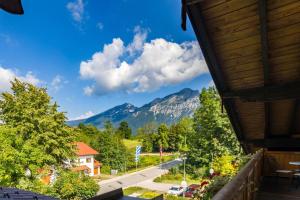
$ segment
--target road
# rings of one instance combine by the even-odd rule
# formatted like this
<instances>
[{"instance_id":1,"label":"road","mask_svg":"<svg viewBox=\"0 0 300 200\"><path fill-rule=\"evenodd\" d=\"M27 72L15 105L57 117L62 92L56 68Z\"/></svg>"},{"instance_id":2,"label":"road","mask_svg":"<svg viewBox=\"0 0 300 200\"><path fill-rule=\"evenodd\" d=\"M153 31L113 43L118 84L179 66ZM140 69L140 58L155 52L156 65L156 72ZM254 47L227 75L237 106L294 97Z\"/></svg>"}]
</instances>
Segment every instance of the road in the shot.
<instances>
[{"instance_id":1,"label":"road","mask_svg":"<svg viewBox=\"0 0 300 200\"><path fill-rule=\"evenodd\" d=\"M149 181L152 180L157 177L163 174L167 173L170 168L182 162L179 160L174 160L166 163L163 163L161 168L158 166L151 167L140 171L129 174L128 174L110 179L101 181L98 183L100 186L100 190L97 194L101 194L120 188L125 188L131 186L138 186L141 182L140 186Z\"/></svg>"}]
</instances>

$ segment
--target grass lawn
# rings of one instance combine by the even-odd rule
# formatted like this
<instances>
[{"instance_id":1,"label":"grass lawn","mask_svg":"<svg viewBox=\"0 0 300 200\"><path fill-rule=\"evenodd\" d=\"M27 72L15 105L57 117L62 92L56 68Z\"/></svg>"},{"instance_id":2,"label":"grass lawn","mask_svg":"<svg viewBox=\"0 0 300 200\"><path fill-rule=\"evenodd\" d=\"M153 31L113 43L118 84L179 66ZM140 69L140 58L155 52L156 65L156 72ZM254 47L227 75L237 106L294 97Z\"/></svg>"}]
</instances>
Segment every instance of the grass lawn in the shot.
<instances>
[{"instance_id":1,"label":"grass lawn","mask_svg":"<svg viewBox=\"0 0 300 200\"><path fill-rule=\"evenodd\" d=\"M151 199L160 195L162 193L155 191L151 190L140 187L130 187L123 190L125 196L128 196L134 194L134 193L137 194L137 197L148 199Z\"/></svg>"},{"instance_id":2,"label":"grass lawn","mask_svg":"<svg viewBox=\"0 0 300 200\"><path fill-rule=\"evenodd\" d=\"M123 142L127 149L132 150L136 151L135 150L136 146L141 145L141 142L137 140L123 139Z\"/></svg>"},{"instance_id":3,"label":"grass lawn","mask_svg":"<svg viewBox=\"0 0 300 200\"><path fill-rule=\"evenodd\" d=\"M166 183L171 184L180 185L183 179L183 174L178 173L176 175L168 173L168 174L163 175L154 179L154 182L162 183ZM188 184L188 185L193 184L199 184L201 180L199 179L194 179L189 175L186 176L186 180Z\"/></svg>"}]
</instances>

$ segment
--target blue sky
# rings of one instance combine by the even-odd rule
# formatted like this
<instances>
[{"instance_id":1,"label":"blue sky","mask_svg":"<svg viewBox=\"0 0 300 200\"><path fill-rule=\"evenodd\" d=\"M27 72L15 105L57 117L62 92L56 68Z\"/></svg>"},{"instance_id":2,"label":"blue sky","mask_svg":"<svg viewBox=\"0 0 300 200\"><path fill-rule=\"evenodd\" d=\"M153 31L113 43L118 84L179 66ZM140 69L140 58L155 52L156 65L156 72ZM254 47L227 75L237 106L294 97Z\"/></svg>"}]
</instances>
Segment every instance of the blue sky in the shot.
<instances>
[{"instance_id":1,"label":"blue sky","mask_svg":"<svg viewBox=\"0 0 300 200\"><path fill-rule=\"evenodd\" d=\"M180 0L112 0L108 1L90 0L23 0L25 15L21 16L11 15L2 11L0 13L0 92L9 90L9 81L15 77L39 86L47 87L49 93L71 120L81 116L85 113L91 114L100 112L117 105L127 102L140 106L157 97L162 97L187 87L198 90L211 83L211 79L192 30L189 24L186 33L180 29Z\"/></svg>"}]
</instances>

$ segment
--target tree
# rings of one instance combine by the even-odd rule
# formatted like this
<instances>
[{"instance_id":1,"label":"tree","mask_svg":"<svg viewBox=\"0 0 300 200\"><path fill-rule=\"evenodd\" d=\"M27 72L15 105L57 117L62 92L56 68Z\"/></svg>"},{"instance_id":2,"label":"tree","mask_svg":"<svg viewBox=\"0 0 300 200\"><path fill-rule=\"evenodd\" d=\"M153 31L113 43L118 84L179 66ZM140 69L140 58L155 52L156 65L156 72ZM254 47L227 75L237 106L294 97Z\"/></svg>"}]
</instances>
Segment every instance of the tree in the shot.
<instances>
[{"instance_id":1,"label":"tree","mask_svg":"<svg viewBox=\"0 0 300 200\"><path fill-rule=\"evenodd\" d=\"M189 139L194 133L195 132L193 128L193 120L190 118L185 117L175 124L171 125L168 136L169 151L177 151L182 150L185 144L189 142Z\"/></svg>"},{"instance_id":2,"label":"tree","mask_svg":"<svg viewBox=\"0 0 300 200\"><path fill-rule=\"evenodd\" d=\"M32 179L36 177L39 169L45 166L60 166L65 160L74 156L74 150L73 143L75 138L69 127L65 125L66 118L64 112L58 112L58 105L52 102L45 89L36 87L31 84L22 82L16 79L12 83L12 93L2 93L0 100L0 120L4 123L0 127L1 158L0 173L4 171L6 175L1 177L0 181L6 185L17 185L22 178L27 178L24 171L30 171Z\"/></svg>"},{"instance_id":3,"label":"tree","mask_svg":"<svg viewBox=\"0 0 300 200\"><path fill-rule=\"evenodd\" d=\"M172 152L179 151L179 150L183 143L184 139L184 138L181 131L180 133L180 129L178 125L179 124L174 124L170 126L168 136L168 151L174 151Z\"/></svg>"},{"instance_id":4,"label":"tree","mask_svg":"<svg viewBox=\"0 0 300 200\"><path fill-rule=\"evenodd\" d=\"M127 150L121 139L115 135L111 133L111 126L106 126L106 127L103 132L99 132L99 136L97 140L97 144L96 144L95 148L99 153L96 157L96 159L100 160L103 164L104 165L108 166L113 169L123 169L124 165L127 160Z\"/></svg>"},{"instance_id":5,"label":"tree","mask_svg":"<svg viewBox=\"0 0 300 200\"><path fill-rule=\"evenodd\" d=\"M115 131L112 123L110 122L112 121L107 120L106 122L105 120L104 127L104 131L109 134L111 134L111 135L115 133Z\"/></svg>"},{"instance_id":6,"label":"tree","mask_svg":"<svg viewBox=\"0 0 300 200\"><path fill-rule=\"evenodd\" d=\"M61 199L88 199L92 197L96 194L99 189L99 187L95 180L90 177L86 175L74 172L68 171L62 171L53 186L53 189L56 195Z\"/></svg>"},{"instance_id":7,"label":"tree","mask_svg":"<svg viewBox=\"0 0 300 200\"><path fill-rule=\"evenodd\" d=\"M169 132L168 128L166 124L162 124L158 127L157 132L156 142L155 146L156 144L156 149L159 150L161 146L164 149L168 149L169 145L168 140L168 132Z\"/></svg>"},{"instance_id":8,"label":"tree","mask_svg":"<svg viewBox=\"0 0 300 200\"><path fill-rule=\"evenodd\" d=\"M220 156L225 154L236 155L240 155L240 147L230 123L226 113L221 111L221 101L219 95L214 87L207 88L209 89L204 88L200 95L200 102L201 106L196 111L193 118L194 122L194 127L195 133L190 140L191 142L190 146L190 150L188 154L188 161L191 165L198 166L208 166L212 161L214 157Z\"/></svg>"},{"instance_id":9,"label":"tree","mask_svg":"<svg viewBox=\"0 0 300 200\"><path fill-rule=\"evenodd\" d=\"M97 145L98 139L100 135L101 132L95 126L91 125L85 125L82 123L80 123L77 128L74 129L75 132L77 132L77 141L81 141L84 142L94 148L95 148L99 145Z\"/></svg>"},{"instance_id":10,"label":"tree","mask_svg":"<svg viewBox=\"0 0 300 200\"><path fill-rule=\"evenodd\" d=\"M119 126L117 131L117 135L121 137L121 138L130 139L132 134L132 130L131 129L126 121L122 121Z\"/></svg>"},{"instance_id":11,"label":"tree","mask_svg":"<svg viewBox=\"0 0 300 200\"><path fill-rule=\"evenodd\" d=\"M157 132L157 128L158 128L156 123L153 122L145 124L143 127L138 128L137 133L136 139L137 138L142 141L142 143L143 151L148 152L152 152L154 149L154 143L156 139Z\"/></svg>"}]
</instances>

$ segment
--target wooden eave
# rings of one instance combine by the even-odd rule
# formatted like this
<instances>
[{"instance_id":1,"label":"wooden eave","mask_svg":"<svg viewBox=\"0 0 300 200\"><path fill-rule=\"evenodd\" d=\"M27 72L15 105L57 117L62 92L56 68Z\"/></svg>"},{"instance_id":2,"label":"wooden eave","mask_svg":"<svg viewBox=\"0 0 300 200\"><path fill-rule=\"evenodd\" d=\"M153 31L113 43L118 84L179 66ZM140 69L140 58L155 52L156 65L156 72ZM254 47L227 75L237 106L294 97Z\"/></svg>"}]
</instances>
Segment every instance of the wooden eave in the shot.
<instances>
[{"instance_id":1,"label":"wooden eave","mask_svg":"<svg viewBox=\"0 0 300 200\"><path fill-rule=\"evenodd\" d=\"M191 23L215 84L223 100L225 108L238 138L246 152L253 152L259 147L290 150L300 150L300 143L298 139L300 135L300 108L299 104L300 94L300 1L295 0L188 0L182 0ZM280 144L280 139L285 142Z\"/></svg>"}]
</instances>

